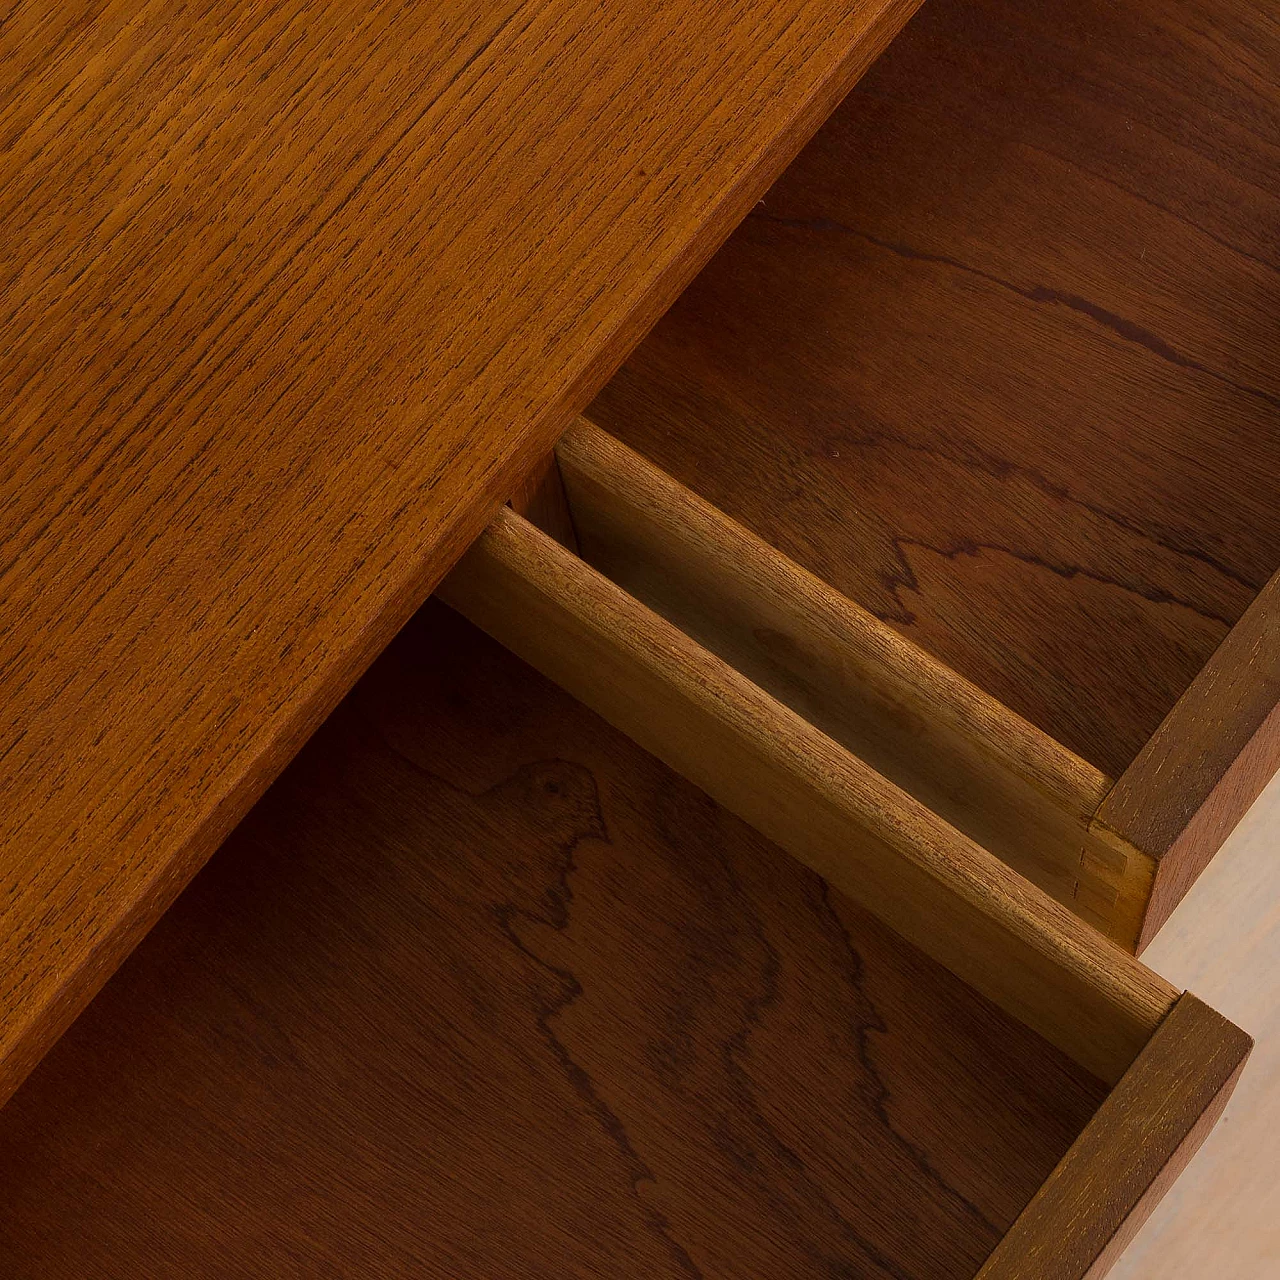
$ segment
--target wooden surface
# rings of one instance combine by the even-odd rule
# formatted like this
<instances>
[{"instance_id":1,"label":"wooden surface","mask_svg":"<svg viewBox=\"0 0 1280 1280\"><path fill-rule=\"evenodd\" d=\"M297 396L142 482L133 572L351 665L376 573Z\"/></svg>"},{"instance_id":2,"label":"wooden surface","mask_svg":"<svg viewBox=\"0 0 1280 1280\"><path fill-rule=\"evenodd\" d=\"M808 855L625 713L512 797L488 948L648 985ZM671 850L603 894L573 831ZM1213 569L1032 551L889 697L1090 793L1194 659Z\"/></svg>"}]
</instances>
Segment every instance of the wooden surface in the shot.
<instances>
[{"instance_id":1,"label":"wooden surface","mask_svg":"<svg viewBox=\"0 0 1280 1280\"><path fill-rule=\"evenodd\" d=\"M1178 993L1066 910L792 711L519 516L505 508L439 587L445 601L858 902L918 947L1110 1084L1119 1079L1172 1005Z\"/></svg>"},{"instance_id":2,"label":"wooden surface","mask_svg":"<svg viewBox=\"0 0 1280 1280\"><path fill-rule=\"evenodd\" d=\"M1096 812L1097 825L1159 860L1152 896L1141 933L1140 946L1152 938L1280 766L1280 573L1273 577L1196 678Z\"/></svg>"},{"instance_id":3,"label":"wooden surface","mask_svg":"<svg viewBox=\"0 0 1280 1280\"><path fill-rule=\"evenodd\" d=\"M932 0L589 410L589 415L788 554L931 651L1115 779L1127 767L1280 563L1280 255L1280 24L1266 0Z\"/></svg>"},{"instance_id":4,"label":"wooden surface","mask_svg":"<svg viewBox=\"0 0 1280 1280\"><path fill-rule=\"evenodd\" d=\"M584 557L594 566L947 821L1118 942L1132 950L1150 895L1154 860L1138 851L1102 841L1087 830L1112 781L1055 741L585 419L577 420L556 447ZM552 509L540 526L553 533L567 521Z\"/></svg>"},{"instance_id":5,"label":"wooden surface","mask_svg":"<svg viewBox=\"0 0 1280 1280\"><path fill-rule=\"evenodd\" d=\"M1118 1084L979 1273L979 1280L1101 1280L1204 1140L1226 1104L1252 1046L1248 1035L1189 993L1179 1001L1124 1078Z\"/></svg>"},{"instance_id":6,"label":"wooden surface","mask_svg":"<svg viewBox=\"0 0 1280 1280\"><path fill-rule=\"evenodd\" d=\"M577 0L317 5L211 0L180 6L20 4L0 28L0 388L6 461L0 481L0 644L3 909L0 927L0 1099L15 1085L422 599L516 484L905 19L915 0L791 0L720 5L648 0L613 7Z\"/></svg>"},{"instance_id":7,"label":"wooden surface","mask_svg":"<svg viewBox=\"0 0 1280 1280\"><path fill-rule=\"evenodd\" d=\"M1256 1047L1219 1125L1114 1268L1110 1280L1200 1280L1220 1276L1238 1280L1272 1280L1280 1271L1280 1180L1277 1176L1276 1134L1280 1131L1280 855L1280 778L1272 782L1145 952L1144 959L1180 986L1188 986L1256 1038Z\"/></svg>"},{"instance_id":8,"label":"wooden surface","mask_svg":"<svg viewBox=\"0 0 1280 1280\"><path fill-rule=\"evenodd\" d=\"M591 714L436 604L402 635L0 1115L0 1269L8 1280L89 1280L359 1277L466 1280L530 1277L865 1277L869 1280L967 1280L1098 1105L1100 1086Z\"/></svg>"},{"instance_id":9,"label":"wooden surface","mask_svg":"<svg viewBox=\"0 0 1280 1280\"><path fill-rule=\"evenodd\" d=\"M556 454L549 451L530 471L512 494L508 504L515 512L531 522L575 553L579 551L577 535L564 487Z\"/></svg>"}]
</instances>

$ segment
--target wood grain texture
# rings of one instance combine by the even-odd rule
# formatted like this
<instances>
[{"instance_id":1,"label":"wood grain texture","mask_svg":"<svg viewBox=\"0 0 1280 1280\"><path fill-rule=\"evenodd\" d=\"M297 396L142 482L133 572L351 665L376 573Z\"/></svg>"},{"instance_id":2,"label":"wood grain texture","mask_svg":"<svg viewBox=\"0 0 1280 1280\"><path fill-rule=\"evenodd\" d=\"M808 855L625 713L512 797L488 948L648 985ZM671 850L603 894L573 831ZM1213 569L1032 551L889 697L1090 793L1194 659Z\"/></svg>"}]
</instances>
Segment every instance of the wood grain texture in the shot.
<instances>
[{"instance_id":1,"label":"wood grain texture","mask_svg":"<svg viewBox=\"0 0 1280 1280\"><path fill-rule=\"evenodd\" d=\"M1251 1047L1250 1037L1188 993L1177 1005L979 1273L980 1280L1101 1280L1205 1137L1226 1104Z\"/></svg>"},{"instance_id":2,"label":"wood grain texture","mask_svg":"<svg viewBox=\"0 0 1280 1280\"><path fill-rule=\"evenodd\" d=\"M1097 810L1096 827L1155 857L1158 863L1151 898L1140 935L1140 946L1149 942L1280 767L1280 576L1274 576L1219 647Z\"/></svg>"},{"instance_id":3,"label":"wood grain texture","mask_svg":"<svg viewBox=\"0 0 1280 1280\"><path fill-rule=\"evenodd\" d=\"M0 1271L12 1280L346 1276L438 1280L593 1277L968 1280L1100 1103L1100 1085L564 694L438 605L429 605L383 657L0 1115Z\"/></svg>"},{"instance_id":4,"label":"wood grain texture","mask_svg":"<svg viewBox=\"0 0 1280 1280\"><path fill-rule=\"evenodd\" d=\"M424 597L438 578L904 21L915 0L805 0L699 5L660 0L605 6L586 0L316 5L202 0L180 6L79 1L68 5L18 4L0 30L0 386L6 459L0 497L2 855L5 873L0 942L0 1098L7 1095Z\"/></svg>"},{"instance_id":5,"label":"wood grain texture","mask_svg":"<svg viewBox=\"0 0 1280 1280\"><path fill-rule=\"evenodd\" d=\"M1089 821L1112 785L1109 779L866 611L841 595L584 418L577 420L556 447L584 559L948 822L1121 943L1132 947L1150 895L1153 860L1134 850L1123 856L1089 834Z\"/></svg>"},{"instance_id":6,"label":"wood grain texture","mask_svg":"<svg viewBox=\"0 0 1280 1280\"><path fill-rule=\"evenodd\" d=\"M519 516L504 509L438 589L445 601L865 907L911 942L1110 1084L1119 1079L1172 1005L1178 993L1051 899L799 716Z\"/></svg>"},{"instance_id":7,"label":"wood grain texture","mask_svg":"<svg viewBox=\"0 0 1280 1280\"><path fill-rule=\"evenodd\" d=\"M599 397L588 416L1111 776L1119 778L1280 563L1280 337L1280 24L1265 0L985 0L932 1Z\"/></svg>"}]
</instances>

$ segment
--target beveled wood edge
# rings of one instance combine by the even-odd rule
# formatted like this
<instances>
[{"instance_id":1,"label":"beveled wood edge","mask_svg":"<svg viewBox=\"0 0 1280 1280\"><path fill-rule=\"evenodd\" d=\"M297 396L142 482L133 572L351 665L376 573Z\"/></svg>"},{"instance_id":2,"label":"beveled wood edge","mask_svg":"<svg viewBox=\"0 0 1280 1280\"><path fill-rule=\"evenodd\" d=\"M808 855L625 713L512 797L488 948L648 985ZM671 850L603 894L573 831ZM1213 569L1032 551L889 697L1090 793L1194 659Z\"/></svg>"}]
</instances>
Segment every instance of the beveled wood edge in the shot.
<instances>
[{"instance_id":1,"label":"beveled wood edge","mask_svg":"<svg viewBox=\"0 0 1280 1280\"><path fill-rule=\"evenodd\" d=\"M875 914L904 937L1110 1084L1120 1080L1178 996L1172 987L1075 916L700 645L515 513L505 508L440 587L444 601Z\"/></svg>"},{"instance_id":2,"label":"beveled wood edge","mask_svg":"<svg viewBox=\"0 0 1280 1280\"><path fill-rule=\"evenodd\" d=\"M1094 813L1114 784L1110 778L1009 708L583 416L567 429L556 449L585 558L749 676L838 739L857 719L839 712L851 698L881 705L886 723L927 725L927 730L899 732L892 754L904 767L891 775L910 791L924 778L925 801L951 823L967 826L962 813L950 811L941 776L963 780L961 805L973 810L975 794L984 793L986 837L974 831L978 841L1120 946L1133 951L1151 890L1155 861L1130 846L1089 830ZM798 673L806 705L797 705L775 682ZM779 641L765 654L759 638L763 632ZM930 762L936 756L948 761L942 773ZM1008 815L993 824L991 813Z\"/></svg>"},{"instance_id":3,"label":"beveled wood edge","mask_svg":"<svg viewBox=\"0 0 1280 1280\"><path fill-rule=\"evenodd\" d=\"M1250 1037L1193 995L1185 992L981 1269L976 1280L1102 1280L1203 1141L1223 1110L1253 1045Z\"/></svg>"},{"instance_id":4,"label":"beveled wood edge","mask_svg":"<svg viewBox=\"0 0 1280 1280\"><path fill-rule=\"evenodd\" d=\"M1280 766L1280 575L1279 571L1267 583L1163 721L1156 732L1100 804L1089 830L1101 838L1151 857L1155 866L1154 885L1134 948L1140 952L1159 929Z\"/></svg>"},{"instance_id":5,"label":"beveled wood edge","mask_svg":"<svg viewBox=\"0 0 1280 1280\"><path fill-rule=\"evenodd\" d=\"M433 588L476 538L502 502L545 453L531 433L499 463L491 482L469 507L454 512L438 541L425 549L412 574L397 585L380 612L331 663L311 674L276 731L238 770L226 776L215 805L177 839L168 858L83 957L67 968L65 979L50 999L11 1012L0 1043L0 1107L5 1104L271 785L387 645L429 597Z\"/></svg>"},{"instance_id":6,"label":"beveled wood edge","mask_svg":"<svg viewBox=\"0 0 1280 1280\"><path fill-rule=\"evenodd\" d=\"M264 735L236 769L221 774L216 796L187 831L178 832L163 864L88 951L65 964L65 976L56 990L8 1018L0 1042L0 1107L10 1097L332 711L387 644L429 596L433 588L554 443L566 424L584 409L908 21L923 0L884 0L857 32L830 73L797 108L784 127L765 139L736 182L717 193L693 222L691 235L670 255L654 262L631 307L557 394L539 406L523 433L496 465L469 507L451 513L445 529L394 585L379 613L357 628L324 668L311 674L270 735Z\"/></svg>"}]
</instances>

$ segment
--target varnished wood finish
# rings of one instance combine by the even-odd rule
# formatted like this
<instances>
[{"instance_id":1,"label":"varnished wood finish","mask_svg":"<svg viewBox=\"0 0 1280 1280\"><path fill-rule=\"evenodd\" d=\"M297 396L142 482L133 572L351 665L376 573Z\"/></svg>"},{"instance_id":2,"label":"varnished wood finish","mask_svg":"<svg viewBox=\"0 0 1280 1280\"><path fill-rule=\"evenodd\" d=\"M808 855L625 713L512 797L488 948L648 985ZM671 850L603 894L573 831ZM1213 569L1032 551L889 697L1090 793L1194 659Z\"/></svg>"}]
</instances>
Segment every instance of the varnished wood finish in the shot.
<instances>
[{"instance_id":1,"label":"varnished wood finish","mask_svg":"<svg viewBox=\"0 0 1280 1280\"><path fill-rule=\"evenodd\" d=\"M439 592L447 602L886 922L892 928L1109 1083L1120 1078L1177 997L1174 990L1067 911L791 710L519 516L504 509L443 583Z\"/></svg>"},{"instance_id":2,"label":"varnished wood finish","mask_svg":"<svg viewBox=\"0 0 1280 1280\"><path fill-rule=\"evenodd\" d=\"M1098 810L1096 828L1159 860L1152 895L1141 932L1140 947L1151 939L1280 766L1280 576L1276 574L1237 623Z\"/></svg>"},{"instance_id":3,"label":"varnished wood finish","mask_svg":"<svg viewBox=\"0 0 1280 1280\"><path fill-rule=\"evenodd\" d=\"M980 1280L1101 1280L1165 1191L1197 1149L1225 1105L1252 1045L1248 1036L1191 995L1184 995L980 1272Z\"/></svg>"},{"instance_id":4,"label":"varnished wood finish","mask_svg":"<svg viewBox=\"0 0 1280 1280\"><path fill-rule=\"evenodd\" d=\"M626 1278L968 1280L1098 1106L1101 1086L568 697L438 605L428 607L395 643L0 1115L0 1270L8 1280L211 1280L331 1276L447 1280Z\"/></svg>"},{"instance_id":5,"label":"varnished wood finish","mask_svg":"<svg viewBox=\"0 0 1280 1280\"><path fill-rule=\"evenodd\" d=\"M1089 822L1112 782L1037 729L585 419L579 419L556 446L583 555L593 565L921 802L1115 940L1132 949L1151 890L1153 859L1090 834Z\"/></svg>"},{"instance_id":6,"label":"varnished wood finish","mask_svg":"<svg viewBox=\"0 0 1280 1280\"><path fill-rule=\"evenodd\" d=\"M1128 767L1280 563L1280 382L1276 322L1280 309L1280 27L1265 0L932 0L597 400L588 415L803 565L935 654L1114 779Z\"/></svg>"},{"instance_id":7,"label":"varnished wood finish","mask_svg":"<svg viewBox=\"0 0 1280 1280\"><path fill-rule=\"evenodd\" d=\"M201 0L193 5L19 4L0 32L0 401L4 415L0 648L3 904L0 920L0 1098L7 1095L391 636L514 487L903 22L916 0L801 0L747 5L555 0L338 5Z\"/></svg>"}]
</instances>

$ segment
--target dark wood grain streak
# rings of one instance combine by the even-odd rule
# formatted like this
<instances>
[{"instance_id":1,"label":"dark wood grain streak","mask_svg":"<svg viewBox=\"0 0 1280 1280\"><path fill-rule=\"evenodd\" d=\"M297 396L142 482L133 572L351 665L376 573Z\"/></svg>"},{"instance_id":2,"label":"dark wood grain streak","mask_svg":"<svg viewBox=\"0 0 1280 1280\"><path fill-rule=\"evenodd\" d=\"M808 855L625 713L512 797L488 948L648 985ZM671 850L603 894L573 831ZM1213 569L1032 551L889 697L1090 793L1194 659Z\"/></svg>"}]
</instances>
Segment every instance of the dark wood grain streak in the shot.
<instances>
[{"instance_id":1,"label":"dark wood grain streak","mask_svg":"<svg viewBox=\"0 0 1280 1280\"><path fill-rule=\"evenodd\" d=\"M1085 0L1066 9L1050 0L932 0L595 402L589 416L834 586L905 633L1114 779L1120 777L1280 563L1280 76L1280 30L1273 6L1254 0Z\"/></svg>"},{"instance_id":2,"label":"dark wood grain streak","mask_svg":"<svg viewBox=\"0 0 1280 1280\"><path fill-rule=\"evenodd\" d=\"M791 0L775 5L689 5L682 0L404 3L330 7L203 0L179 6L20 3L0 31L0 372L6 464L0 487L0 690L0 850L5 868L0 936L0 1098L6 1097L411 612L911 12L915 0Z\"/></svg>"},{"instance_id":3,"label":"dark wood grain streak","mask_svg":"<svg viewBox=\"0 0 1280 1280\"><path fill-rule=\"evenodd\" d=\"M1245 1033L1188 993L1177 1005L979 1273L980 1280L1101 1280L1203 1141L1228 1100L1253 1044Z\"/></svg>"},{"instance_id":4,"label":"dark wood grain streak","mask_svg":"<svg viewBox=\"0 0 1280 1280\"><path fill-rule=\"evenodd\" d=\"M433 603L405 630L0 1115L0 1270L13 1280L225 1276L532 1277L971 1277L1100 1103L1101 1086L455 615Z\"/></svg>"}]
</instances>

